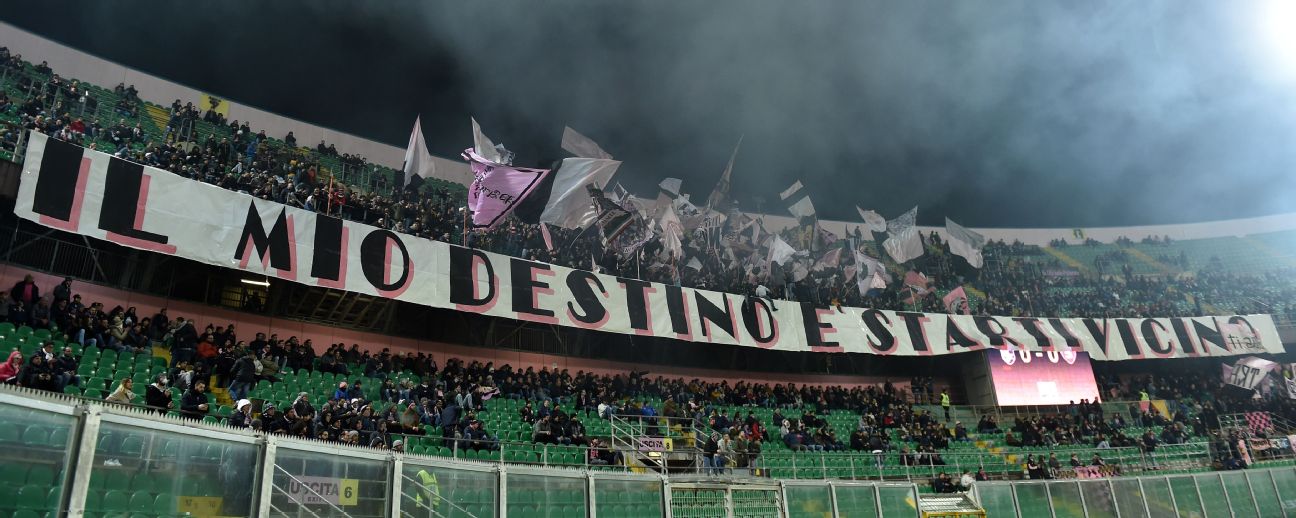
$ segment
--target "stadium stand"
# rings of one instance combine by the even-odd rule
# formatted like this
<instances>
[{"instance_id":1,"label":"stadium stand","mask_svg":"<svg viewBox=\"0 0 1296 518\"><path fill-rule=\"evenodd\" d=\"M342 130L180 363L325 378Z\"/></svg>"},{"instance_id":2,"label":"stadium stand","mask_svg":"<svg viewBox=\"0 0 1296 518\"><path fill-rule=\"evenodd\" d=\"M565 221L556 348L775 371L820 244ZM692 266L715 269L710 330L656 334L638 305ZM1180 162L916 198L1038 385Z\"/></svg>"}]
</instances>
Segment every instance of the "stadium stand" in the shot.
<instances>
[{"instance_id":1,"label":"stadium stand","mask_svg":"<svg viewBox=\"0 0 1296 518\"><path fill-rule=\"evenodd\" d=\"M1074 505L1142 505L1146 511L1189 510L1206 511L1249 495L1250 514L1263 516L1296 495L1293 455L1273 452L1253 457L1238 443L1256 435L1225 419L1227 415L1265 413L1273 435L1296 418L1291 400L1237 398L1221 389L1219 360L1176 366L1173 372L1133 373L1106 365L1097 370L1106 401L1023 411L958 407L945 419L931 377L865 387L767 383L752 377L729 383L646 376L629 366L616 375L483 363L429 355L245 334L202 315L142 315L114 300L84 301L70 287L42 286L18 280L5 299L0 348L9 352L0 380L23 389L1 393L0 443L7 454L0 511L15 517L39 516L79 498L93 516L171 516L213 505L228 515L251 514L263 497L276 512L299 505L332 515L385 516L394 498L407 508L434 507L449 516L582 516L590 513L617 516L708 516L773 516L785 508L790 516L852 516L849 507L912 517L923 494L967 492L973 485L984 508L1033 517ZM167 106L140 99L128 84L109 89L68 78L2 50L0 54L0 159L15 160L25 130L39 131L236 191L407 233L587 269L597 238L554 230L567 246L559 255L547 251L537 228L514 222L487 234L464 236L461 218L463 187L434 181L418 195L393 190L397 173L320 145L309 149L177 101ZM1280 233L1181 241L1155 237L1046 247L1000 242L988 244L984 270L969 270L936 235L926 236L927 254L911 266L933 278L937 290L915 302L905 302L899 289L863 297L829 271L773 288L777 296L834 304L944 312L941 295L966 285L975 314L1047 316L1171 316L1267 312L1289 322L1296 316L1296 288L1291 279L1296 233ZM747 294L753 284L716 260L700 269L646 273L647 279ZM681 466L619 448L617 442L641 435L664 437L708 460ZM95 445L89 478L76 498L69 458L87 439ZM353 495L308 496L292 488L317 480L354 480ZM724 486L715 481L740 474L794 484ZM69 408L93 408L115 417L91 428ZM693 471L698 480L668 484L643 473ZM628 276L634 271L621 260L595 257L596 266ZM264 437L282 438L289 447L266 457ZM1092 468L1103 484L1077 478L1076 466ZM260 473L274 489L252 489L256 471ZM389 477L392 458L405 463L399 476ZM517 467L517 474L494 471L486 463ZM590 486L577 468L603 476ZM1143 392L1165 406L1140 405ZM789 229L782 237L815 246ZM882 258L877 244L863 239L862 246ZM394 495L393 477L410 490ZM23 406L22 398L54 405Z\"/></svg>"}]
</instances>

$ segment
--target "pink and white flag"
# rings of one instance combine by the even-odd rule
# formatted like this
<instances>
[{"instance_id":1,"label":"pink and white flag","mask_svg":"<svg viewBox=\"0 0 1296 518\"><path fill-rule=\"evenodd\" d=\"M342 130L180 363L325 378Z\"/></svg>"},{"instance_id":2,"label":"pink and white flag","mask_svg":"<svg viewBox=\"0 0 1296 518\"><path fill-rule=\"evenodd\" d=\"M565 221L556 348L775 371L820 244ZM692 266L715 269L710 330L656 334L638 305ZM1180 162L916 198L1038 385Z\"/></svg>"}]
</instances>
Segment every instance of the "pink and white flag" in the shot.
<instances>
[{"instance_id":1,"label":"pink and white flag","mask_svg":"<svg viewBox=\"0 0 1296 518\"><path fill-rule=\"evenodd\" d=\"M1247 357L1236 361L1231 370L1225 370L1223 381L1228 384L1251 390L1255 390L1271 371L1277 367L1277 363L1257 357Z\"/></svg>"},{"instance_id":2,"label":"pink and white flag","mask_svg":"<svg viewBox=\"0 0 1296 518\"><path fill-rule=\"evenodd\" d=\"M546 169L519 168L490 161L470 148L463 151L463 157L469 161L475 178L468 190L468 205L472 213L472 223L474 228L494 228L524 199L532 193L550 171Z\"/></svg>"},{"instance_id":3,"label":"pink and white flag","mask_svg":"<svg viewBox=\"0 0 1296 518\"><path fill-rule=\"evenodd\" d=\"M829 268L835 268L839 266L843 249L840 247L836 247L831 250L823 254L819 260L814 265L812 270L817 271L823 270Z\"/></svg>"},{"instance_id":4,"label":"pink and white flag","mask_svg":"<svg viewBox=\"0 0 1296 518\"><path fill-rule=\"evenodd\" d=\"M541 221L540 226L541 232L546 248L549 252L553 252L555 248L551 234L546 223L542 222Z\"/></svg>"},{"instance_id":5,"label":"pink and white flag","mask_svg":"<svg viewBox=\"0 0 1296 518\"><path fill-rule=\"evenodd\" d=\"M968 314L968 298L963 287L961 286L953 290L943 297L943 302L948 312L954 314Z\"/></svg>"}]
</instances>

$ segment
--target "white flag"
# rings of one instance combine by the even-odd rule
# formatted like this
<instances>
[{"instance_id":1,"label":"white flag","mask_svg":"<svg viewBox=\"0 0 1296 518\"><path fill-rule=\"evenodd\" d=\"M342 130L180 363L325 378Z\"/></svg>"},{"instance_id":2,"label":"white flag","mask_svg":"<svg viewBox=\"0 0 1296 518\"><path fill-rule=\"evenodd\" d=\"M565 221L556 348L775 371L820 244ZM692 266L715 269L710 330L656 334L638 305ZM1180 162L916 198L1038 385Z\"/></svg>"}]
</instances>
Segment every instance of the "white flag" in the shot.
<instances>
[{"instance_id":1,"label":"white flag","mask_svg":"<svg viewBox=\"0 0 1296 518\"><path fill-rule=\"evenodd\" d=\"M414 178L427 179L435 176L435 164L425 142L421 129L420 117L416 117L413 130L410 137L405 156L403 169L404 173L404 182L403 187L409 187Z\"/></svg>"},{"instance_id":2,"label":"white flag","mask_svg":"<svg viewBox=\"0 0 1296 518\"><path fill-rule=\"evenodd\" d=\"M883 232L887 230L887 223L884 217L874 211L861 209L857 206L857 210L867 225L868 229L872 232L877 233Z\"/></svg>"},{"instance_id":3,"label":"white flag","mask_svg":"<svg viewBox=\"0 0 1296 518\"><path fill-rule=\"evenodd\" d=\"M666 178L659 183L659 188L675 196L679 196L679 192L682 186L682 180L675 178Z\"/></svg>"},{"instance_id":4,"label":"white flag","mask_svg":"<svg viewBox=\"0 0 1296 518\"><path fill-rule=\"evenodd\" d=\"M613 157L601 148L597 143L580 133L569 127L565 127L562 137L561 148L569 152L578 157L586 158L607 159L612 159Z\"/></svg>"},{"instance_id":5,"label":"white flag","mask_svg":"<svg viewBox=\"0 0 1296 518\"><path fill-rule=\"evenodd\" d=\"M883 243L883 247L896 263L904 263L923 255L924 249L916 225L917 206L899 217L887 222L887 229L889 236Z\"/></svg>"},{"instance_id":6,"label":"white flag","mask_svg":"<svg viewBox=\"0 0 1296 518\"><path fill-rule=\"evenodd\" d=\"M586 186L592 184L601 190L607 183L620 165L620 161L588 158L569 158L562 160L561 166L551 174L555 175L548 203L540 217L540 221L565 228L584 228L596 220L598 213L591 202L591 198Z\"/></svg>"},{"instance_id":7,"label":"white flag","mask_svg":"<svg viewBox=\"0 0 1296 518\"><path fill-rule=\"evenodd\" d=\"M980 234L959 225L946 217L946 236L948 240L951 252L966 259L969 264L975 268L979 268L983 266L982 248L986 242L986 238Z\"/></svg>"},{"instance_id":8,"label":"white flag","mask_svg":"<svg viewBox=\"0 0 1296 518\"><path fill-rule=\"evenodd\" d=\"M786 266L788 260L796 254L796 250L776 235L770 245L769 262L778 263L783 266Z\"/></svg>"},{"instance_id":9,"label":"white flag","mask_svg":"<svg viewBox=\"0 0 1296 518\"><path fill-rule=\"evenodd\" d=\"M662 232L662 240L664 248L669 251L677 258L682 258L682 244L683 228L674 210L668 204L659 222Z\"/></svg>"},{"instance_id":10,"label":"white flag","mask_svg":"<svg viewBox=\"0 0 1296 518\"><path fill-rule=\"evenodd\" d=\"M1277 367L1277 363L1256 357L1247 357L1237 361L1224 378L1225 383L1250 390L1256 389L1268 374Z\"/></svg>"},{"instance_id":11,"label":"white flag","mask_svg":"<svg viewBox=\"0 0 1296 518\"><path fill-rule=\"evenodd\" d=\"M474 151L488 161L498 163L503 163L500 152L496 149L496 145L484 134L475 118L471 118L474 144L473 143Z\"/></svg>"},{"instance_id":12,"label":"white flag","mask_svg":"<svg viewBox=\"0 0 1296 518\"><path fill-rule=\"evenodd\" d=\"M719 181L707 200L707 207L720 209L728 198L730 189L730 180L735 160L742 143L743 137L741 137L735 147Z\"/></svg>"},{"instance_id":13,"label":"white flag","mask_svg":"<svg viewBox=\"0 0 1296 518\"><path fill-rule=\"evenodd\" d=\"M788 207L788 211L797 218L805 218L815 216L816 212L810 197L806 195Z\"/></svg>"},{"instance_id":14,"label":"white flag","mask_svg":"<svg viewBox=\"0 0 1296 518\"><path fill-rule=\"evenodd\" d=\"M860 273L861 277L870 277L876 275L880 276L886 282L890 282L891 278L890 275L880 261L865 254L856 251L854 254L856 263L861 269Z\"/></svg>"},{"instance_id":15,"label":"white flag","mask_svg":"<svg viewBox=\"0 0 1296 518\"><path fill-rule=\"evenodd\" d=\"M697 271L701 271L702 267L702 263L695 257L693 257L686 263L686 267L691 268Z\"/></svg>"},{"instance_id":16,"label":"white flag","mask_svg":"<svg viewBox=\"0 0 1296 518\"><path fill-rule=\"evenodd\" d=\"M798 192L803 188L802 183L798 180L792 185L784 191L780 193L780 200L786 200L790 197Z\"/></svg>"}]
</instances>

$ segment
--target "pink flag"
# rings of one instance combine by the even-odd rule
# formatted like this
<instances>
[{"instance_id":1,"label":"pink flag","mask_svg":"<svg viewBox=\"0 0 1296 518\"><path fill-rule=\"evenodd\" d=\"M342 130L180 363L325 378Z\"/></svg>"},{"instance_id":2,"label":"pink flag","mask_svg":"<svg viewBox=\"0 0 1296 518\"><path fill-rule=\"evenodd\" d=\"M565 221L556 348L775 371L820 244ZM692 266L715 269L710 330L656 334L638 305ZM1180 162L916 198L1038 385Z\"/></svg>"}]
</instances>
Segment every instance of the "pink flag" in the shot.
<instances>
[{"instance_id":1,"label":"pink flag","mask_svg":"<svg viewBox=\"0 0 1296 518\"><path fill-rule=\"evenodd\" d=\"M548 251L553 252L555 247L554 246L551 234L547 226L543 221L540 224L541 233Z\"/></svg>"},{"instance_id":2,"label":"pink flag","mask_svg":"<svg viewBox=\"0 0 1296 518\"><path fill-rule=\"evenodd\" d=\"M532 193L550 171L546 169L519 168L490 161L470 148L463 152L463 157L470 162L475 178L468 190L468 205L472 213L472 223L474 228L493 228L500 222L524 199Z\"/></svg>"},{"instance_id":3,"label":"pink flag","mask_svg":"<svg viewBox=\"0 0 1296 518\"><path fill-rule=\"evenodd\" d=\"M967 302L968 298L963 287L960 286L947 294L943 299L944 305L949 313L968 314L968 306Z\"/></svg>"},{"instance_id":4,"label":"pink flag","mask_svg":"<svg viewBox=\"0 0 1296 518\"><path fill-rule=\"evenodd\" d=\"M906 275L903 283L905 288L909 293L904 302L907 304L915 304L919 298L927 294L928 291L927 286L928 280L926 276L914 270L910 270Z\"/></svg>"}]
</instances>

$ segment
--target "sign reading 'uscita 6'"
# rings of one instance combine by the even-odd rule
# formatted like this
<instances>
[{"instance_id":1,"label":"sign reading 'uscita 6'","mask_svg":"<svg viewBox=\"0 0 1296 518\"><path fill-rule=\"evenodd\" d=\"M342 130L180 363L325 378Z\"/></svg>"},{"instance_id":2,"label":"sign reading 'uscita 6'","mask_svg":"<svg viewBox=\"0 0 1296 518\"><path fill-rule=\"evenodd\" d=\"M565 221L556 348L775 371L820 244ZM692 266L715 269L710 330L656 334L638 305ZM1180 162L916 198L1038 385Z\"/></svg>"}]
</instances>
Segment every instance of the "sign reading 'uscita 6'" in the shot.
<instances>
[{"instance_id":1,"label":"sign reading 'uscita 6'","mask_svg":"<svg viewBox=\"0 0 1296 518\"><path fill-rule=\"evenodd\" d=\"M1232 315L1215 317L1113 319L976 316L900 312L863 308L823 308L803 303L767 300L592 273L428 240L258 199L32 133L15 208L17 216L51 227L128 246L301 283L392 298L428 306L522 320L611 332L792 351L849 352L907 356L948 354L993 349L1088 352L1095 361L1275 353L1283 350L1272 320L1268 315Z\"/></svg>"}]
</instances>

